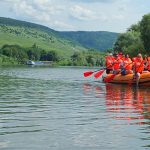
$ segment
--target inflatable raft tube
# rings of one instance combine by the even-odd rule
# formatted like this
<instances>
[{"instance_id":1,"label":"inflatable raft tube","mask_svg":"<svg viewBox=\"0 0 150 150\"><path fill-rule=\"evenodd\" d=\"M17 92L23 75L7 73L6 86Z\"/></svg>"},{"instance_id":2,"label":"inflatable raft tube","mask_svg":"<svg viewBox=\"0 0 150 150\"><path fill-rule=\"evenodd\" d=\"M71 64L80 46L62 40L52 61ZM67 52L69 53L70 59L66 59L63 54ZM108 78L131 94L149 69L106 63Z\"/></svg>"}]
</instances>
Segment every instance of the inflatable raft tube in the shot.
<instances>
[{"instance_id":1,"label":"inflatable raft tube","mask_svg":"<svg viewBox=\"0 0 150 150\"><path fill-rule=\"evenodd\" d=\"M136 84L136 80L133 78L133 74L123 75L119 74L115 75L113 79L111 80L108 79L114 74L108 74L107 76L103 78L104 83L105 82L109 80L109 83L125 84ZM139 81L139 85L141 85L150 86L150 72L144 72L146 73L142 73Z\"/></svg>"}]
</instances>

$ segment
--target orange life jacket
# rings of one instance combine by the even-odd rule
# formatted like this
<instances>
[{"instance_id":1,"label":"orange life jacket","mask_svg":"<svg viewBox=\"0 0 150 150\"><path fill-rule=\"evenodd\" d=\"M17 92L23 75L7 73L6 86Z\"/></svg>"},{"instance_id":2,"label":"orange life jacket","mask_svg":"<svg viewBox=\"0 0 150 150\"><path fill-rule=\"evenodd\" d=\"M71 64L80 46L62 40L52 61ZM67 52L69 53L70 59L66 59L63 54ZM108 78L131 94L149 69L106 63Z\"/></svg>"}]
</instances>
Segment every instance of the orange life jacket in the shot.
<instances>
[{"instance_id":1,"label":"orange life jacket","mask_svg":"<svg viewBox=\"0 0 150 150\"><path fill-rule=\"evenodd\" d=\"M144 62L145 66L144 67L146 68L144 69L150 71L150 57L148 57L144 59Z\"/></svg>"},{"instance_id":2,"label":"orange life jacket","mask_svg":"<svg viewBox=\"0 0 150 150\"><path fill-rule=\"evenodd\" d=\"M124 64L125 69L127 70L131 70L132 68L132 62L130 58L125 58L123 62Z\"/></svg>"},{"instance_id":3,"label":"orange life jacket","mask_svg":"<svg viewBox=\"0 0 150 150\"><path fill-rule=\"evenodd\" d=\"M147 70L150 71L150 57L148 57L148 63Z\"/></svg>"},{"instance_id":4,"label":"orange life jacket","mask_svg":"<svg viewBox=\"0 0 150 150\"><path fill-rule=\"evenodd\" d=\"M113 56L106 56L105 59L106 59L105 64L107 69L112 69L113 64L113 60L114 60Z\"/></svg>"},{"instance_id":5,"label":"orange life jacket","mask_svg":"<svg viewBox=\"0 0 150 150\"><path fill-rule=\"evenodd\" d=\"M138 71L138 73L142 73L142 72L144 69L144 62L143 58L138 58L137 56L134 64L136 74Z\"/></svg>"},{"instance_id":6,"label":"orange life jacket","mask_svg":"<svg viewBox=\"0 0 150 150\"><path fill-rule=\"evenodd\" d=\"M113 69L116 70L120 69L120 66L122 62L122 60L118 58L114 58L114 60L113 64L114 62Z\"/></svg>"}]
</instances>

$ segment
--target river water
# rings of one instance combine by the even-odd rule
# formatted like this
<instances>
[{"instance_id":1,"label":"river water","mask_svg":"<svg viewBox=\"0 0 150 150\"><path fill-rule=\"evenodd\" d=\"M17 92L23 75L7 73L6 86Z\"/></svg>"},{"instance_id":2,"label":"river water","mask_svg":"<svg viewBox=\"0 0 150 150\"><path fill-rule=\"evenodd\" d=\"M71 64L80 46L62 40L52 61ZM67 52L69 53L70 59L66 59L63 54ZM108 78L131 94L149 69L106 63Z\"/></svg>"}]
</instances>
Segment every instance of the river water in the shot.
<instances>
[{"instance_id":1,"label":"river water","mask_svg":"<svg viewBox=\"0 0 150 150\"><path fill-rule=\"evenodd\" d=\"M34 67L10 67L6 68L0 68L0 149L9 150L110 150L141 150L150 149L150 88L146 87L142 87L138 88L127 85L103 84L100 79L94 79L93 75L86 78L83 77L83 72L89 71L91 69L83 68L72 68L66 67L62 68Z\"/></svg>"}]
</instances>

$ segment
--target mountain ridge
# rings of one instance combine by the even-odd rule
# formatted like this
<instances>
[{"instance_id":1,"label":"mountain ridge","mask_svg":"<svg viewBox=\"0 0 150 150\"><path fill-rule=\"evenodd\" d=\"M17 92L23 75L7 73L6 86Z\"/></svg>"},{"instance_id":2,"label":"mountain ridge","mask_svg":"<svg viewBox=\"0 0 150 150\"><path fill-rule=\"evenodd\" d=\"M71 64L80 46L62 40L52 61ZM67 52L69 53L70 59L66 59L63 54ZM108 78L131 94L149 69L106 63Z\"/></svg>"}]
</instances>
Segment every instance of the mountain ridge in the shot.
<instances>
[{"instance_id":1,"label":"mountain ridge","mask_svg":"<svg viewBox=\"0 0 150 150\"><path fill-rule=\"evenodd\" d=\"M24 46L35 43L39 44L39 46L43 47L48 50L55 50L64 53L64 51L68 51L69 53L73 53L73 51L78 50L94 49L96 50L103 51L107 49L112 48L114 43L116 40L119 34L117 33L106 31L57 31L45 26L34 23L14 19L10 18L0 17L0 45L5 44L20 44ZM10 43L6 43L4 42L9 42Z\"/></svg>"}]
</instances>

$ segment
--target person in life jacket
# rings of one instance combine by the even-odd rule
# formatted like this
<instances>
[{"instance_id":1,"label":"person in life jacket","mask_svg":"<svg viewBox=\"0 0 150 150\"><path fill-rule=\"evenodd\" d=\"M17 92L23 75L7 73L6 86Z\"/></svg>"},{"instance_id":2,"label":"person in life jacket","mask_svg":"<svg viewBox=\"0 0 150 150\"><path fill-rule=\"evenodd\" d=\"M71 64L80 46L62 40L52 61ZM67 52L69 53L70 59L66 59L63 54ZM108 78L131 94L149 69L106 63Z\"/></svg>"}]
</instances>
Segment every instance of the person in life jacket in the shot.
<instances>
[{"instance_id":1,"label":"person in life jacket","mask_svg":"<svg viewBox=\"0 0 150 150\"><path fill-rule=\"evenodd\" d=\"M141 53L139 53L136 58L133 66L133 70L135 75L134 77L136 78L136 84L138 85L140 78L140 74L143 72L144 68L144 61L142 56Z\"/></svg>"},{"instance_id":2,"label":"person in life jacket","mask_svg":"<svg viewBox=\"0 0 150 150\"><path fill-rule=\"evenodd\" d=\"M150 57L148 57L147 69L150 73Z\"/></svg>"},{"instance_id":3,"label":"person in life jacket","mask_svg":"<svg viewBox=\"0 0 150 150\"><path fill-rule=\"evenodd\" d=\"M117 54L114 54L113 68L113 74L117 74L120 73L121 70L120 67L122 63L122 59L120 57L119 58Z\"/></svg>"},{"instance_id":4,"label":"person in life jacket","mask_svg":"<svg viewBox=\"0 0 150 150\"><path fill-rule=\"evenodd\" d=\"M150 71L150 56L149 58L146 54L144 57L144 71Z\"/></svg>"},{"instance_id":5,"label":"person in life jacket","mask_svg":"<svg viewBox=\"0 0 150 150\"><path fill-rule=\"evenodd\" d=\"M124 59L121 61L123 61L121 65L121 74L123 75L132 74L133 73L132 69L133 65L132 64L132 60L130 59L128 54L126 54Z\"/></svg>"},{"instance_id":6,"label":"person in life jacket","mask_svg":"<svg viewBox=\"0 0 150 150\"><path fill-rule=\"evenodd\" d=\"M109 53L105 58L106 72L106 74L109 74L113 69L113 61L114 59L112 53Z\"/></svg>"},{"instance_id":7,"label":"person in life jacket","mask_svg":"<svg viewBox=\"0 0 150 150\"><path fill-rule=\"evenodd\" d=\"M121 59L122 59L123 55L122 51L121 51L119 52L118 53L118 58Z\"/></svg>"}]
</instances>

